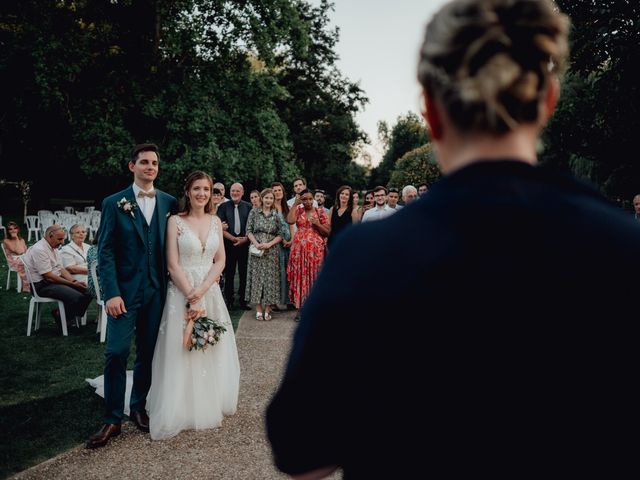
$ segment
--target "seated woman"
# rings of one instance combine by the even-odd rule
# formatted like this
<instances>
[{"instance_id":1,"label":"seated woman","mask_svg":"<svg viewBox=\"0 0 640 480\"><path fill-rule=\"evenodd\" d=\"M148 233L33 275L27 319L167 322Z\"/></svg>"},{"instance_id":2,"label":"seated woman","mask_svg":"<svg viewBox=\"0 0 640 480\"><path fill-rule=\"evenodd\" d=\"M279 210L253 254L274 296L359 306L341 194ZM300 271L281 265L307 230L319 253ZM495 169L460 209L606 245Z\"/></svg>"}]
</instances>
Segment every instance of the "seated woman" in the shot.
<instances>
[{"instance_id":1,"label":"seated woman","mask_svg":"<svg viewBox=\"0 0 640 480\"><path fill-rule=\"evenodd\" d=\"M297 229L293 239L287 271L288 278L290 286L289 295L295 306L299 310L307 297L318 274L324 258L326 247L325 239L329 234L331 229L327 214L320 208L313 209L313 196L309 190L305 189L297 196L287 216L287 223L297 225ZM299 311L294 320L299 321Z\"/></svg>"},{"instance_id":2,"label":"seated woman","mask_svg":"<svg viewBox=\"0 0 640 480\"><path fill-rule=\"evenodd\" d=\"M75 224L70 228L71 238L71 242L61 248L60 253L63 265L68 272L77 280L86 284L88 283L88 269L87 256L90 245L84 242L87 234L86 229L83 224Z\"/></svg>"},{"instance_id":3,"label":"seated woman","mask_svg":"<svg viewBox=\"0 0 640 480\"><path fill-rule=\"evenodd\" d=\"M3 242L4 249L6 253L7 262L12 269L17 271L21 279L23 292L30 292L30 288L24 269L24 264L20 261L19 256L23 255L27 250L26 241L20 236L20 228L16 222L10 221L7 225L7 235Z\"/></svg>"}]
</instances>

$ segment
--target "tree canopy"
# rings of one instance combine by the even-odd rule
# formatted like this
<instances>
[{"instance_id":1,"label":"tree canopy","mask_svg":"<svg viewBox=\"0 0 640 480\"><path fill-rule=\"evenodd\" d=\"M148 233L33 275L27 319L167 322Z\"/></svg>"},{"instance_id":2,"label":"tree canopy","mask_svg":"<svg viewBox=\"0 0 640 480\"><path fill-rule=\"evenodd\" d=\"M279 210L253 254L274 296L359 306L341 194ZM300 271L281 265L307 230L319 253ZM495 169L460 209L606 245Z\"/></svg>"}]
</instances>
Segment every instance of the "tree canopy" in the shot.
<instances>
[{"instance_id":1,"label":"tree canopy","mask_svg":"<svg viewBox=\"0 0 640 480\"><path fill-rule=\"evenodd\" d=\"M393 171L400 158L408 152L426 144L429 140L426 127L422 119L412 111L398 117L397 121L391 128L384 122L379 122L378 129L379 136L385 147L385 151L382 159L379 165L372 170L371 174L370 185L388 185Z\"/></svg>"},{"instance_id":2,"label":"tree canopy","mask_svg":"<svg viewBox=\"0 0 640 480\"><path fill-rule=\"evenodd\" d=\"M636 136L640 129L640 106L638 74L634 67L640 63L640 4L634 0L557 0L560 9L569 15L572 21L571 38L571 63L565 79L558 108L543 137L546 148L541 157L542 161L570 169L576 174L596 184L611 198L629 198L640 192L640 166L634 157Z\"/></svg>"},{"instance_id":3,"label":"tree canopy","mask_svg":"<svg viewBox=\"0 0 640 480\"><path fill-rule=\"evenodd\" d=\"M417 188L418 185L424 182L430 185L440 178L441 174L434 155L431 143L429 143L405 153L396 163L390 178L389 183L390 187L402 188L407 185L412 185Z\"/></svg>"},{"instance_id":4,"label":"tree canopy","mask_svg":"<svg viewBox=\"0 0 640 480\"><path fill-rule=\"evenodd\" d=\"M354 147L365 137L354 121L354 114L367 101L361 89L342 75L335 66L338 31L328 27L328 13L333 6L326 0L314 8L304 0L248 0L240 2L218 0L121 0L101 1L28 0L3 3L0 24L0 70L3 81L2 96L3 114L0 120L0 156L4 165L12 165L5 175L33 178L38 186L61 195L102 195L131 180L125 163L133 144L150 141L160 145L161 165L158 186L179 193L186 173L199 168L226 182L243 181L248 189L278 180L288 182L297 174L304 174L311 184L331 188L343 183L345 171L353 183L364 183L364 170L352 161ZM70 185L48 185L53 173L62 171L79 183L85 174L90 180L69 193ZM30 163L45 160L42 170L27 167Z\"/></svg>"}]
</instances>

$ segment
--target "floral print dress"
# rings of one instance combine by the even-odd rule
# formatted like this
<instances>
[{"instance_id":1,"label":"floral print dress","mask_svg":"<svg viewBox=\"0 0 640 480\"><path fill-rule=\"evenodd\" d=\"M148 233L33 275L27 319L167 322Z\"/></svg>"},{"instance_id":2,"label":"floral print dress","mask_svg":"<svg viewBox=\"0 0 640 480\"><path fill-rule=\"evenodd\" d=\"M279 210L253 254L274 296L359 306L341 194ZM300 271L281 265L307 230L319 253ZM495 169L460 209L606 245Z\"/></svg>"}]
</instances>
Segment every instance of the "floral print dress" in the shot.
<instances>
[{"instance_id":1,"label":"floral print dress","mask_svg":"<svg viewBox=\"0 0 640 480\"><path fill-rule=\"evenodd\" d=\"M265 250L263 255L259 257L249 254L246 292L245 297L246 301L252 304L276 304L280 302L280 278L279 253L277 245ZM247 234L252 233L260 244L270 242L281 233L280 214L274 209L266 216L261 208L253 208L250 213L247 222L246 230Z\"/></svg>"},{"instance_id":2,"label":"floral print dress","mask_svg":"<svg viewBox=\"0 0 640 480\"><path fill-rule=\"evenodd\" d=\"M289 296L298 310L304 302L318 274L324 258L326 247L326 240L306 217L304 208L299 208L296 214L296 220L297 230L293 239L287 271L290 287ZM329 224L328 215L320 208L313 210L312 215L318 218L320 224Z\"/></svg>"}]
</instances>

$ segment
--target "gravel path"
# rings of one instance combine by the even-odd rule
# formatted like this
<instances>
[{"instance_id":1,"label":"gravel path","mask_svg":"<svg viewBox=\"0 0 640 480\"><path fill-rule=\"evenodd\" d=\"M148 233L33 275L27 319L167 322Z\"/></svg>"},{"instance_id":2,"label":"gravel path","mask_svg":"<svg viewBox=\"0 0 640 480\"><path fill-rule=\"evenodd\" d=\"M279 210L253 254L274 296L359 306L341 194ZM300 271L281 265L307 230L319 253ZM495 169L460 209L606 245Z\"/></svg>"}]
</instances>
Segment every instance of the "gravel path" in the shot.
<instances>
[{"instance_id":1,"label":"gravel path","mask_svg":"<svg viewBox=\"0 0 640 480\"><path fill-rule=\"evenodd\" d=\"M241 318L236 335L241 366L241 379L238 411L234 416L226 417L221 427L213 430L185 431L170 440L152 442L149 435L138 431L131 422L124 421L122 434L109 442L107 446L94 450L88 450L80 446L16 475L15 479L123 479L189 479L196 478L219 479L280 479L289 477L278 472L272 464L270 449L265 435L263 414L268 401L278 384L290 345L290 339L296 324L293 320L294 312L275 313L271 322L257 322L254 317L255 313L251 310Z\"/></svg>"}]
</instances>

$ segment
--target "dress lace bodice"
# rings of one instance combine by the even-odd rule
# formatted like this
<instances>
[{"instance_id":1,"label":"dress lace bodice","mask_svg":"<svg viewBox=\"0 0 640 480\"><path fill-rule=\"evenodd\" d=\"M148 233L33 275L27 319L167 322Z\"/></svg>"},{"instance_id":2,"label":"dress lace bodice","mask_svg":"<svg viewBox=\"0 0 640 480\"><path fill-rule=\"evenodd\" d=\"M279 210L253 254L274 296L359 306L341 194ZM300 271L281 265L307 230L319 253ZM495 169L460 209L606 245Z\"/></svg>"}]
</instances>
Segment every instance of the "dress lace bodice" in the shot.
<instances>
[{"instance_id":1,"label":"dress lace bodice","mask_svg":"<svg viewBox=\"0 0 640 480\"><path fill-rule=\"evenodd\" d=\"M199 286L206 277L213 264L213 260L216 252L220 245L219 239L218 226L215 217L211 216L211 224L204 245L198 236L183 219L177 216L176 221L178 233L178 248L180 259L180 264L184 272L191 284L195 287ZM170 288L176 288L171 281Z\"/></svg>"},{"instance_id":2,"label":"dress lace bodice","mask_svg":"<svg viewBox=\"0 0 640 480\"><path fill-rule=\"evenodd\" d=\"M203 245L196 232L190 229L189 225L182 219L178 216L176 221L178 232L178 245L180 256L180 263L183 269L188 270L194 269L199 270L206 267L207 272L213 263L214 256L219 246L219 239L217 223L212 215L211 220L211 225L204 244Z\"/></svg>"}]
</instances>

